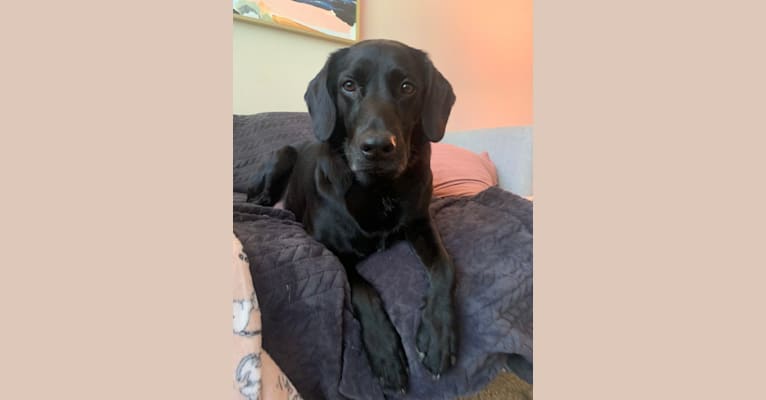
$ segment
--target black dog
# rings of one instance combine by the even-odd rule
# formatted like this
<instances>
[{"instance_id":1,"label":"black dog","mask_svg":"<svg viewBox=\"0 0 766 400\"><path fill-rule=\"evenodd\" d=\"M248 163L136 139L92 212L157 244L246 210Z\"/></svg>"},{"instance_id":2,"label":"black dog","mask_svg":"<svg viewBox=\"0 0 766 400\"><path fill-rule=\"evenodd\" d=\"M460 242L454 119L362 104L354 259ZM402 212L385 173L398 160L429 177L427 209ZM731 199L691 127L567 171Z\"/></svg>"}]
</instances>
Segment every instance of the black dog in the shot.
<instances>
[{"instance_id":1,"label":"black dog","mask_svg":"<svg viewBox=\"0 0 766 400\"><path fill-rule=\"evenodd\" d=\"M354 311L362 327L362 339L374 373L381 379L384 389L405 392L407 387L407 362L400 339L385 311L377 291L357 273L356 264L365 257L402 238L409 241L429 271L430 285L416 338L416 345L422 362L435 379L456 362L456 342L453 291L455 280L454 268L429 213L429 205L432 195L432 176L430 168L430 143L441 140L455 97L451 85L432 64L425 53L394 41L372 39L333 53L317 76L311 81L305 95L318 143L282 148L248 192L248 201L270 206L281 200L286 188L285 207L293 213L311 235L338 256L345 267L350 284Z\"/></svg>"}]
</instances>

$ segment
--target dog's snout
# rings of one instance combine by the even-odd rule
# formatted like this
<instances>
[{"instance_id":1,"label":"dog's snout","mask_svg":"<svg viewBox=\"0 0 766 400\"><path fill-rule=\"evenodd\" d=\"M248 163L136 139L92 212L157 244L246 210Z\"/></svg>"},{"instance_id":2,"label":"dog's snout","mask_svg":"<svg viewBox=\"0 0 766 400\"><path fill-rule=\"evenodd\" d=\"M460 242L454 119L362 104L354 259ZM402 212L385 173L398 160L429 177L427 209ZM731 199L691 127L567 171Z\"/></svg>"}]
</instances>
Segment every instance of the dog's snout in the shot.
<instances>
[{"instance_id":1,"label":"dog's snout","mask_svg":"<svg viewBox=\"0 0 766 400\"><path fill-rule=\"evenodd\" d=\"M396 142L393 135L387 133L383 134L369 135L361 143L360 148L365 157L369 159L379 158L391 156L393 154L396 147Z\"/></svg>"}]
</instances>

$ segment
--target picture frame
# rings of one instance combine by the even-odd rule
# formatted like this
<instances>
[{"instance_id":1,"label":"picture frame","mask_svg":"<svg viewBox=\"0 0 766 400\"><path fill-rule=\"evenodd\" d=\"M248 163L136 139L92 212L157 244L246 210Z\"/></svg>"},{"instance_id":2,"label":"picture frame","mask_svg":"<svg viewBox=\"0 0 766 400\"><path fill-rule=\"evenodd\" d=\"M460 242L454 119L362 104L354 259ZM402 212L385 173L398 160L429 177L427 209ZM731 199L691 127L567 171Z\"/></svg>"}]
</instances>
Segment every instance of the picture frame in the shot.
<instances>
[{"instance_id":1,"label":"picture frame","mask_svg":"<svg viewBox=\"0 0 766 400\"><path fill-rule=\"evenodd\" d=\"M359 39L359 4L361 0L232 0L234 20L282 29L346 44L356 43Z\"/></svg>"}]
</instances>

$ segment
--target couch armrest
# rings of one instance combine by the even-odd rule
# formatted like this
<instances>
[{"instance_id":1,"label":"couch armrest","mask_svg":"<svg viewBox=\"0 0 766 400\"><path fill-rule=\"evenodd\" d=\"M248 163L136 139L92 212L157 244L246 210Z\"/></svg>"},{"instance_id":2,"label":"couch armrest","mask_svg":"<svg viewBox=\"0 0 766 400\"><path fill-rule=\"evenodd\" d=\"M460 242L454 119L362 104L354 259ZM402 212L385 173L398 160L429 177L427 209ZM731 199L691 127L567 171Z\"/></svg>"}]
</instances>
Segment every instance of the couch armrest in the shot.
<instances>
[{"instance_id":1,"label":"couch armrest","mask_svg":"<svg viewBox=\"0 0 766 400\"><path fill-rule=\"evenodd\" d=\"M447 133L442 140L442 142L459 146L477 153L486 151L497 168L499 187L521 196L533 196L532 177L532 127L526 126L514 126Z\"/></svg>"}]
</instances>

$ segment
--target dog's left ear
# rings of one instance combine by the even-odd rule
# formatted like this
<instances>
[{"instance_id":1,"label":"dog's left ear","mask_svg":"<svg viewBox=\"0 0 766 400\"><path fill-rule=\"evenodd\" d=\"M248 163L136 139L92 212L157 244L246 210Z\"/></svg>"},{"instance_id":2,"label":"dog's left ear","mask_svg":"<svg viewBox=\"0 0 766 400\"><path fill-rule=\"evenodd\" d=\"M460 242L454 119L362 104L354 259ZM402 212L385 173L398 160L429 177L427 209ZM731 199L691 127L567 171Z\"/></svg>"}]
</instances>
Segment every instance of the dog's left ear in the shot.
<instances>
[{"instance_id":1,"label":"dog's left ear","mask_svg":"<svg viewBox=\"0 0 766 400\"><path fill-rule=\"evenodd\" d=\"M425 96L422 117L422 126L425 134L428 139L433 142L438 142L444 135L447 123L452 107L455 103L456 97L450 84L427 57L425 58L428 80L428 85Z\"/></svg>"}]
</instances>

